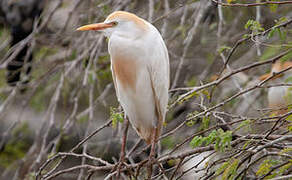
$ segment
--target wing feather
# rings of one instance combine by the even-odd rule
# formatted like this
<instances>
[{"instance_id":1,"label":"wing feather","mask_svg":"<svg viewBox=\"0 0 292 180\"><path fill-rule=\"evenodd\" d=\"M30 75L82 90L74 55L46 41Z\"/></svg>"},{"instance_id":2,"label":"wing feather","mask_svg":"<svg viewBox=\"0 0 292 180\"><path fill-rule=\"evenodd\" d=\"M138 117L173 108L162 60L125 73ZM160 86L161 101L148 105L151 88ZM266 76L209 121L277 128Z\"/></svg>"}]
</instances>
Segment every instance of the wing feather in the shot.
<instances>
[{"instance_id":1,"label":"wing feather","mask_svg":"<svg viewBox=\"0 0 292 180\"><path fill-rule=\"evenodd\" d=\"M167 109L168 100L169 78L169 58L167 49L162 38L159 36L158 42L160 43L158 46L157 51L154 50L153 54L154 54L151 60L149 71L149 73L153 95L157 113L157 117L158 121L162 122L165 120L165 116Z\"/></svg>"},{"instance_id":2,"label":"wing feather","mask_svg":"<svg viewBox=\"0 0 292 180\"><path fill-rule=\"evenodd\" d=\"M111 64L111 68L113 81L115 89L116 94L118 101L120 101L119 92L118 91L117 84L116 80L117 82L115 72L113 65L114 64Z\"/></svg>"}]
</instances>

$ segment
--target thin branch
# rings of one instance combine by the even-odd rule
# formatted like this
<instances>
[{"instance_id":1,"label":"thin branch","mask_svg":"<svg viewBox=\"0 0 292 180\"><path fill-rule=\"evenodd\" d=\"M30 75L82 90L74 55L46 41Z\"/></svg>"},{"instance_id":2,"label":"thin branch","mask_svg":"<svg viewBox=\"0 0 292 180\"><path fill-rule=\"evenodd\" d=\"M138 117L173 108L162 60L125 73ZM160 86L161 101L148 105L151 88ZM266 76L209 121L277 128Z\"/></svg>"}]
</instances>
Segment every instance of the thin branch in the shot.
<instances>
[{"instance_id":1,"label":"thin branch","mask_svg":"<svg viewBox=\"0 0 292 180\"><path fill-rule=\"evenodd\" d=\"M251 3L241 4L243 3L221 3L216 0L212 0L214 3L219 4L223 6L234 7L248 7L257 6L268 5L275 4L279 5L288 4L292 4L292 1L267 1L263 2Z\"/></svg>"}]
</instances>

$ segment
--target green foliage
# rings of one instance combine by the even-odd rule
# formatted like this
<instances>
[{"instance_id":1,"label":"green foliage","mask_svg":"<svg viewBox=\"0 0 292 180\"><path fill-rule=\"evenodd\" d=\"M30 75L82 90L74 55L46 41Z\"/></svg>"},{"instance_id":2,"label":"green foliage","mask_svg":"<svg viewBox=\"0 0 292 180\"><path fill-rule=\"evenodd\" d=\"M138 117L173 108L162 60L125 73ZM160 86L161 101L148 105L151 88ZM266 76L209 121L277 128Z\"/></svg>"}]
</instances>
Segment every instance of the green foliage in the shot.
<instances>
[{"instance_id":1,"label":"green foliage","mask_svg":"<svg viewBox=\"0 0 292 180\"><path fill-rule=\"evenodd\" d=\"M89 118L86 114L85 116L80 117L77 122L82 124L83 123L88 122Z\"/></svg>"},{"instance_id":2,"label":"green foliage","mask_svg":"<svg viewBox=\"0 0 292 180\"><path fill-rule=\"evenodd\" d=\"M187 34L188 26L186 25L182 25L180 26L179 26L176 28L180 31L182 38L185 38Z\"/></svg>"},{"instance_id":3,"label":"green foliage","mask_svg":"<svg viewBox=\"0 0 292 180\"><path fill-rule=\"evenodd\" d=\"M27 175L25 179L26 180L35 180L36 178L36 172L31 172L28 174Z\"/></svg>"},{"instance_id":4,"label":"green foliage","mask_svg":"<svg viewBox=\"0 0 292 180\"><path fill-rule=\"evenodd\" d=\"M112 8L108 5L106 4L102 6L103 15L104 13L105 15L110 13L112 10Z\"/></svg>"},{"instance_id":5,"label":"green foliage","mask_svg":"<svg viewBox=\"0 0 292 180\"><path fill-rule=\"evenodd\" d=\"M166 149L170 149L174 148L175 144L175 140L170 136L163 138L161 142L162 146L168 148Z\"/></svg>"},{"instance_id":6,"label":"green foliage","mask_svg":"<svg viewBox=\"0 0 292 180\"><path fill-rule=\"evenodd\" d=\"M0 162L0 166L7 167L12 164L15 160L18 160L24 157L29 147L29 140L26 138L31 135L30 134L29 128L27 124L28 123L24 123L20 126L16 128L12 131L12 138L10 138L8 142L5 145L4 150L0 152L0 157L1 161Z\"/></svg>"},{"instance_id":7,"label":"green foliage","mask_svg":"<svg viewBox=\"0 0 292 180\"><path fill-rule=\"evenodd\" d=\"M183 103L184 101L188 100L193 97L196 96L198 96L198 93L196 92L192 92L192 93L183 98L179 101L179 104Z\"/></svg>"},{"instance_id":8,"label":"green foliage","mask_svg":"<svg viewBox=\"0 0 292 180\"><path fill-rule=\"evenodd\" d=\"M280 59L281 62L290 61L292 58L292 52L290 52L281 58ZM291 46L292 48L292 43Z\"/></svg>"},{"instance_id":9,"label":"green foliage","mask_svg":"<svg viewBox=\"0 0 292 180\"><path fill-rule=\"evenodd\" d=\"M288 148L284 148L280 153L280 154L283 153L287 153L292 152L292 147L286 147Z\"/></svg>"},{"instance_id":10,"label":"green foliage","mask_svg":"<svg viewBox=\"0 0 292 180\"><path fill-rule=\"evenodd\" d=\"M276 4L270 4L269 7L271 12L275 13L277 11L278 5Z\"/></svg>"},{"instance_id":11,"label":"green foliage","mask_svg":"<svg viewBox=\"0 0 292 180\"><path fill-rule=\"evenodd\" d=\"M197 84L197 80L195 76L192 77L188 80L186 84L188 87L192 87L196 85Z\"/></svg>"},{"instance_id":12,"label":"green foliage","mask_svg":"<svg viewBox=\"0 0 292 180\"><path fill-rule=\"evenodd\" d=\"M227 1L229 4L236 1L237 0L227 0Z\"/></svg>"},{"instance_id":13,"label":"green foliage","mask_svg":"<svg viewBox=\"0 0 292 180\"><path fill-rule=\"evenodd\" d=\"M246 149L248 145L253 141L251 140L247 140L249 141L246 141L242 148L242 149Z\"/></svg>"},{"instance_id":14,"label":"green foliage","mask_svg":"<svg viewBox=\"0 0 292 180\"><path fill-rule=\"evenodd\" d=\"M202 124L201 122L200 130L203 130L208 128L210 123L210 117L208 116L204 116L202 119Z\"/></svg>"},{"instance_id":15,"label":"green foliage","mask_svg":"<svg viewBox=\"0 0 292 180\"><path fill-rule=\"evenodd\" d=\"M186 122L186 125L190 127L192 127L195 123L196 125L196 121L192 120L190 120Z\"/></svg>"},{"instance_id":16,"label":"green foliage","mask_svg":"<svg viewBox=\"0 0 292 180\"><path fill-rule=\"evenodd\" d=\"M222 129L218 129L218 135L217 133L218 138L216 140L215 149L217 150L221 149L220 150L223 152L225 148L226 147L231 148L231 144L230 144L232 140L232 131L228 131L224 132Z\"/></svg>"},{"instance_id":17,"label":"green foliage","mask_svg":"<svg viewBox=\"0 0 292 180\"><path fill-rule=\"evenodd\" d=\"M278 25L282 24L288 21L287 17L283 17L279 18L279 20L275 20L277 26Z\"/></svg>"},{"instance_id":18,"label":"green foliage","mask_svg":"<svg viewBox=\"0 0 292 180\"><path fill-rule=\"evenodd\" d=\"M276 28L276 30L279 36L282 41L285 41L287 36L287 32L285 31L281 31L281 29L280 28Z\"/></svg>"},{"instance_id":19,"label":"green foliage","mask_svg":"<svg viewBox=\"0 0 292 180\"><path fill-rule=\"evenodd\" d=\"M5 28L1 28L0 31L0 38L5 38L9 37L9 30Z\"/></svg>"},{"instance_id":20,"label":"green foliage","mask_svg":"<svg viewBox=\"0 0 292 180\"><path fill-rule=\"evenodd\" d=\"M48 46L42 46L41 48L37 49L34 53L34 58L37 59L42 59L42 58L47 56L56 54L59 50L59 48L55 48Z\"/></svg>"},{"instance_id":21,"label":"green foliage","mask_svg":"<svg viewBox=\"0 0 292 180\"><path fill-rule=\"evenodd\" d=\"M101 56L99 56L97 63L97 64L99 67L98 71L94 73L96 73L97 78L99 81L100 86L105 86L107 84L112 82L112 76L110 68L110 57L107 53L107 55Z\"/></svg>"},{"instance_id":22,"label":"green foliage","mask_svg":"<svg viewBox=\"0 0 292 180\"><path fill-rule=\"evenodd\" d=\"M270 171L272 166L278 164L277 161L269 159L265 160L264 160L259 167L258 172L257 170L256 175L261 176L266 174Z\"/></svg>"},{"instance_id":23,"label":"green foliage","mask_svg":"<svg viewBox=\"0 0 292 180\"><path fill-rule=\"evenodd\" d=\"M290 161L289 163L285 165L280 168L279 169L278 173L274 173L277 175L281 175L287 172L292 166L292 162Z\"/></svg>"},{"instance_id":24,"label":"green foliage","mask_svg":"<svg viewBox=\"0 0 292 180\"><path fill-rule=\"evenodd\" d=\"M231 49L231 47L224 45L222 46L217 50L219 54L224 53L222 52L227 51Z\"/></svg>"},{"instance_id":25,"label":"green foliage","mask_svg":"<svg viewBox=\"0 0 292 180\"><path fill-rule=\"evenodd\" d=\"M260 61L262 61L267 60L267 59L272 57L279 53L280 49L279 47L267 47L263 52L262 56L260 57Z\"/></svg>"},{"instance_id":26,"label":"green foliage","mask_svg":"<svg viewBox=\"0 0 292 180\"><path fill-rule=\"evenodd\" d=\"M10 35L10 33L9 29L5 28L0 28L0 42L5 42L3 41L7 40ZM9 46L8 46L3 49L2 50L0 53L0 57L2 58L9 49Z\"/></svg>"},{"instance_id":27,"label":"green foliage","mask_svg":"<svg viewBox=\"0 0 292 180\"><path fill-rule=\"evenodd\" d=\"M228 167L229 163L230 162L225 162L216 170L215 175L221 175L219 174L223 173L224 170Z\"/></svg>"},{"instance_id":28,"label":"green foliage","mask_svg":"<svg viewBox=\"0 0 292 180\"><path fill-rule=\"evenodd\" d=\"M279 176L283 175L288 172L288 171L292 166L292 162L290 162L284 165L279 168L275 169L270 173L272 174L268 176L264 179L269 179Z\"/></svg>"},{"instance_id":29,"label":"green foliage","mask_svg":"<svg viewBox=\"0 0 292 180\"><path fill-rule=\"evenodd\" d=\"M202 90L201 93L205 95L209 100L210 98L210 94L208 90L206 89Z\"/></svg>"},{"instance_id":30,"label":"green foliage","mask_svg":"<svg viewBox=\"0 0 292 180\"><path fill-rule=\"evenodd\" d=\"M290 122L289 123L287 127L288 131L292 132L292 115L289 115L286 119L286 121ZM289 109L290 109L290 108L289 107Z\"/></svg>"},{"instance_id":31,"label":"green foliage","mask_svg":"<svg viewBox=\"0 0 292 180\"><path fill-rule=\"evenodd\" d=\"M176 159L170 159L172 160L168 160L167 163L169 166L175 166L178 162L178 160ZM146 178L145 177L145 179L146 179Z\"/></svg>"},{"instance_id":32,"label":"green foliage","mask_svg":"<svg viewBox=\"0 0 292 180\"><path fill-rule=\"evenodd\" d=\"M113 128L116 128L118 123L118 122L123 123L124 119L123 117L123 113L118 111L118 109L116 108L111 107L110 110L110 119L112 120L112 124Z\"/></svg>"},{"instance_id":33,"label":"green foliage","mask_svg":"<svg viewBox=\"0 0 292 180\"><path fill-rule=\"evenodd\" d=\"M213 52L211 53L207 53L206 58L207 61L209 65L211 65L215 59L216 57L214 53Z\"/></svg>"},{"instance_id":34,"label":"green foliage","mask_svg":"<svg viewBox=\"0 0 292 180\"><path fill-rule=\"evenodd\" d=\"M72 51L72 52L69 58L69 60L73 60L77 58L77 50L75 49L73 50Z\"/></svg>"},{"instance_id":35,"label":"green foliage","mask_svg":"<svg viewBox=\"0 0 292 180\"><path fill-rule=\"evenodd\" d=\"M289 77L285 79L285 83L292 83L292 76L289 76Z\"/></svg>"},{"instance_id":36,"label":"green foliage","mask_svg":"<svg viewBox=\"0 0 292 180\"><path fill-rule=\"evenodd\" d=\"M275 26L279 25L286 22L287 20L287 18L286 17L282 17L278 20L276 20L276 24L275 25L270 31L271 32L269 32L267 37L270 38L274 36L276 32L278 34L279 38L283 41L285 41L287 37L287 33L286 31L282 31L281 28L276 28Z\"/></svg>"},{"instance_id":37,"label":"green foliage","mask_svg":"<svg viewBox=\"0 0 292 180\"><path fill-rule=\"evenodd\" d=\"M0 70L0 87L2 87L7 86L5 77L7 76L5 76L6 70ZM1 96L3 95L2 93ZM3 98L4 100L4 97Z\"/></svg>"},{"instance_id":38,"label":"green foliage","mask_svg":"<svg viewBox=\"0 0 292 180\"><path fill-rule=\"evenodd\" d=\"M286 104L291 104L292 102L292 92L291 88L287 88L289 89L286 91L286 93L284 97L286 102Z\"/></svg>"},{"instance_id":39,"label":"green foliage","mask_svg":"<svg viewBox=\"0 0 292 180\"><path fill-rule=\"evenodd\" d=\"M225 106L227 106L227 108L234 107L235 105L239 100L238 98L235 98L231 100L227 103L226 104Z\"/></svg>"},{"instance_id":40,"label":"green foliage","mask_svg":"<svg viewBox=\"0 0 292 180\"><path fill-rule=\"evenodd\" d=\"M269 8L271 12L276 13L278 6L277 4L269 4ZM272 1L278 1L276 0L269 0Z\"/></svg>"},{"instance_id":41,"label":"green foliage","mask_svg":"<svg viewBox=\"0 0 292 180\"><path fill-rule=\"evenodd\" d=\"M215 150L220 150L222 153L226 148L231 148L232 135L232 131L227 131L225 132L221 129L217 129L219 130L213 130L207 137L197 136L196 136L191 140L190 145L193 148L195 148L204 144L207 145L212 144L210 143L215 143Z\"/></svg>"},{"instance_id":42,"label":"green foliage","mask_svg":"<svg viewBox=\"0 0 292 180\"><path fill-rule=\"evenodd\" d=\"M68 107L68 103L70 102L70 98L72 94L71 95L72 91L73 87L72 88L73 84L69 82L71 81L70 80L67 76L66 78L65 76L64 81L61 93L61 98L62 98L61 102L63 106L64 107Z\"/></svg>"},{"instance_id":43,"label":"green foliage","mask_svg":"<svg viewBox=\"0 0 292 180\"><path fill-rule=\"evenodd\" d=\"M260 32L264 31L264 29L261 24L257 21L253 20L249 19L251 20L248 20L244 27L246 28L244 29L249 29L253 32L255 33L256 32Z\"/></svg>"},{"instance_id":44,"label":"green foliage","mask_svg":"<svg viewBox=\"0 0 292 180\"><path fill-rule=\"evenodd\" d=\"M48 101L45 100L46 96L47 97L46 93L44 89L46 88L42 86L40 86L35 94L31 99L30 101L30 105L35 111L40 112L44 111L48 104Z\"/></svg>"},{"instance_id":45,"label":"green foliage","mask_svg":"<svg viewBox=\"0 0 292 180\"><path fill-rule=\"evenodd\" d=\"M234 130L236 131L240 129L245 128L245 130L250 131L251 129L251 120L246 120L240 123L240 125Z\"/></svg>"},{"instance_id":46,"label":"green foliage","mask_svg":"<svg viewBox=\"0 0 292 180\"><path fill-rule=\"evenodd\" d=\"M222 175L221 180L233 180L235 178L239 162L239 160L237 159L230 159L229 161L224 163L219 167L215 173L217 175L223 174Z\"/></svg>"},{"instance_id":47,"label":"green foliage","mask_svg":"<svg viewBox=\"0 0 292 180\"><path fill-rule=\"evenodd\" d=\"M202 145L204 141L202 136L196 136L191 140L190 145L193 149L194 148Z\"/></svg>"},{"instance_id":48,"label":"green foliage","mask_svg":"<svg viewBox=\"0 0 292 180\"><path fill-rule=\"evenodd\" d=\"M190 127L191 127L198 122L196 121L198 120L194 120L192 119L187 121L186 120L186 125ZM195 116L200 112L197 111L193 111L195 112L190 113L187 115L187 119L191 118Z\"/></svg>"},{"instance_id":49,"label":"green foliage","mask_svg":"<svg viewBox=\"0 0 292 180\"><path fill-rule=\"evenodd\" d=\"M30 133L29 127L27 123L22 123L21 125L14 129L13 128L12 135L15 137L21 135L19 134L24 135L29 135Z\"/></svg>"},{"instance_id":50,"label":"green foliage","mask_svg":"<svg viewBox=\"0 0 292 180\"><path fill-rule=\"evenodd\" d=\"M236 175L236 171L238 166L239 160L237 159L235 159L231 161L223 173L222 178L222 180L232 180L234 179Z\"/></svg>"}]
</instances>

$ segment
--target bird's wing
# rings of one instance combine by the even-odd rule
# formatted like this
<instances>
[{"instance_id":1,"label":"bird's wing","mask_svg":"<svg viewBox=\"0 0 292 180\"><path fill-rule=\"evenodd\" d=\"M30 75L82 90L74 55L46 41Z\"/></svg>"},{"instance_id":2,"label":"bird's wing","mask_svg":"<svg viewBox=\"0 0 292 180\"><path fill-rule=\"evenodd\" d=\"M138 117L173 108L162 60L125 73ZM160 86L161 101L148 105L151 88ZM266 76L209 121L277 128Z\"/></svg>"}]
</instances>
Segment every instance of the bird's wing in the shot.
<instances>
[{"instance_id":1,"label":"bird's wing","mask_svg":"<svg viewBox=\"0 0 292 180\"><path fill-rule=\"evenodd\" d=\"M164 121L166 112L167 110L168 99L169 79L169 61L168 52L166 47L161 37L159 40L159 45L157 49L153 51L153 55L150 61L151 61L150 65L148 68L153 94L154 102L155 102L156 114L159 122L160 122Z\"/></svg>"},{"instance_id":2,"label":"bird's wing","mask_svg":"<svg viewBox=\"0 0 292 180\"><path fill-rule=\"evenodd\" d=\"M116 79L115 72L113 68L114 68L112 64L111 63L111 68L113 81L116 93L118 99L119 101L119 95L117 85Z\"/></svg>"}]
</instances>

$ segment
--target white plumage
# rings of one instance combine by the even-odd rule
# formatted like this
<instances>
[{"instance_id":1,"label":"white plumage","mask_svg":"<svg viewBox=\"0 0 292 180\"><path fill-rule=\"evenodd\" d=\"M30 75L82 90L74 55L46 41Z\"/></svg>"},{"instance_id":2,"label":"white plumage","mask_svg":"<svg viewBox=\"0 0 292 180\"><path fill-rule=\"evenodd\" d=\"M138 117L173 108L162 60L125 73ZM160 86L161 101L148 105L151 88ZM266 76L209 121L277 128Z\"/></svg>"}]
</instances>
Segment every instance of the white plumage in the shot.
<instances>
[{"instance_id":1,"label":"white plumage","mask_svg":"<svg viewBox=\"0 0 292 180\"><path fill-rule=\"evenodd\" d=\"M159 134L167 109L169 81L169 62L168 51L160 34L154 26L133 14L122 11L117 11L108 16L104 23L94 24L81 27L77 30L102 30L109 39L108 47L111 58L111 67L117 96L120 103L124 109L132 125L139 135L149 144L155 133L154 130L157 129Z\"/></svg>"}]
</instances>

